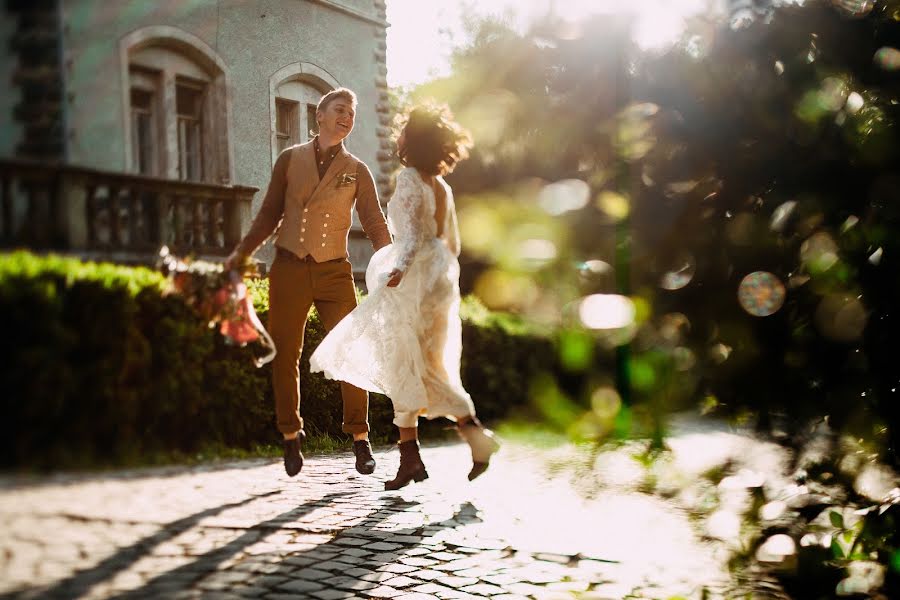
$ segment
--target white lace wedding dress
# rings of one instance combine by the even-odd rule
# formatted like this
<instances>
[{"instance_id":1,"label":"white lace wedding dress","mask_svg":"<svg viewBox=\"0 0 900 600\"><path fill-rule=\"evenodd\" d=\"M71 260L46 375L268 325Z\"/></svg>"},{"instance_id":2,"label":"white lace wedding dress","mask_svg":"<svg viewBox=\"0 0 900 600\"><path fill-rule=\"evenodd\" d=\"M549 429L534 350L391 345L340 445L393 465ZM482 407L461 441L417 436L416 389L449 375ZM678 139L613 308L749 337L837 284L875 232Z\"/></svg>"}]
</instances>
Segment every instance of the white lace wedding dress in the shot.
<instances>
[{"instance_id":1,"label":"white lace wedding dress","mask_svg":"<svg viewBox=\"0 0 900 600\"><path fill-rule=\"evenodd\" d=\"M418 416L436 417L443 416L463 417L476 414L471 398L462 385L460 375L461 335L459 277L459 233L452 191L441 178L436 179L446 191L446 212L440 237L435 217L436 205L434 190L414 168L405 168L397 177L396 189L387 207L388 224L395 241L374 254L365 273L369 295L327 335L310 359L311 371L322 372L330 379L345 381L364 389L385 394L392 399L398 427L414 427ZM405 272L400 284L393 288L386 287L389 272L396 267Z\"/></svg>"}]
</instances>

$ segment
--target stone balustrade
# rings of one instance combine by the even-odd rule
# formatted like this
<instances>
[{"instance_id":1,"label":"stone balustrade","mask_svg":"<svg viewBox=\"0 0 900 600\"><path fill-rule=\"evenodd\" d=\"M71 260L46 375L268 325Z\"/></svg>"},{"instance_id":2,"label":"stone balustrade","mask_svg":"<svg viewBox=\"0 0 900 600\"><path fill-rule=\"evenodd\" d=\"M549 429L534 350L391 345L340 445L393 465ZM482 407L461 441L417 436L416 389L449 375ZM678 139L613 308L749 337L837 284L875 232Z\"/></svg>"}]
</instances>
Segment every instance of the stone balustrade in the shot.
<instances>
[{"instance_id":1,"label":"stone balustrade","mask_svg":"<svg viewBox=\"0 0 900 600\"><path fill-rule=\"evenodd\" d=\"M248 219L252 200L258 188L236 185L216 185L94 170L82 167L15 160L0 160L0 247L58 251L90 258L130 263L153 262L160 247L165 244L176 254L210 258L226 256L241 238L241 222Z\"/></svg>"}]
</instances>

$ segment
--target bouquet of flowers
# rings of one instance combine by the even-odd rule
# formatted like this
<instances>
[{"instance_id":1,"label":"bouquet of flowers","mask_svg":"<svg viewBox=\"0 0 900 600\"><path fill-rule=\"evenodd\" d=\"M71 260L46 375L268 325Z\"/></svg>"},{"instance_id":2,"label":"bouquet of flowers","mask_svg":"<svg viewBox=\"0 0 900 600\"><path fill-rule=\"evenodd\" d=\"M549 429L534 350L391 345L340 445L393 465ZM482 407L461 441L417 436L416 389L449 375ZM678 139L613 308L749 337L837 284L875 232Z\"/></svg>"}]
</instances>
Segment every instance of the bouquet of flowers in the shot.
<instances>
[{"instance_id":1,"label":"bouquet of flowers","mask_svg":"<svg viewBox=\"0 0 900 600\"><path fill-rule=\"evenodd\" d=\"M265 355L254 360L258 368L271 361L275 355L275 347L271 337L260 321L255 311L243 278L254 270L248 263L241 272L234 270L226 272L221 265L203 261L178 258L170 253L168 247L164 246L160 250L158 267L169 279L171 292L179 295L208 322L210 328L217 327L228 343L244 346L248 343L259 341L267 351Z\"/></svg>"}]
</instances>

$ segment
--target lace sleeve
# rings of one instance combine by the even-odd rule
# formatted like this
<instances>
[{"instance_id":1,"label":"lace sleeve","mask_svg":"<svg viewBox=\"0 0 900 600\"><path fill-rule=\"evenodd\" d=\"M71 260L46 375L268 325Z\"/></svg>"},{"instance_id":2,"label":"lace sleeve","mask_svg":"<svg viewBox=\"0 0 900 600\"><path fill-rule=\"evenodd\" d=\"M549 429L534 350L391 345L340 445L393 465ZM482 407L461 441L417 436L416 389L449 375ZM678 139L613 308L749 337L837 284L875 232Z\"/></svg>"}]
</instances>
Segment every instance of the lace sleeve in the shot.
<instances>
[{"instance_id":1,"label":"lace sleeve","mask_svg":"<svg viewBox=\"0 0 900 600\"><path fill-rule=\"evenodd\" d=\"M447 185L447 213L446 238L448 247L453 254L458 257L461 251L460 242L460 236L457 216L452 191Z\"/></svg>"},{"instance_id":2,"label":"lace sleeve","mask_svg":"<svg viewBox=\"0 0 900 600\"><path fill-rule=\"evenodd\" d=\"M426 212L425 200L422 188L414 179L415 175L409 170L403 170L397 176L396 188L389 205L389 215L394 236L394 244L397 250L397 261L394 267L406 273L416 254L421 247L426 236L425 224Z\"/></svg>"}]
</instances>

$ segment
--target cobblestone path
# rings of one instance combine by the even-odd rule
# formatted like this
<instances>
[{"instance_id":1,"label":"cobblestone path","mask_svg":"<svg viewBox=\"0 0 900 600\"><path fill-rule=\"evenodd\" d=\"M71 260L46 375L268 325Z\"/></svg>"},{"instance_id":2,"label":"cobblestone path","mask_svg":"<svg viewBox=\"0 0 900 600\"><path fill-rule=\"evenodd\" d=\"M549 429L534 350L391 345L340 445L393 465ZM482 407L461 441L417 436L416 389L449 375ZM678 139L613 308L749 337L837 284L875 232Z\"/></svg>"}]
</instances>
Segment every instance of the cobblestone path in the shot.
<instances>
[{"instance_id":1,"label":"cobblestone path","mask_svg":"<svg viewBox=\"0 0 900 600\"><path fill-rule=\"evenodd\" d=\"M396 492L383 492L383 481L395 474L399 455L394 449L376 451L378 467L374 476L360 476L353 470L351 453L309 457L300 476L288 479L279 460L260 460L192 467L139 470L110 474L0 479L0 598L303 598L328 599L565 598L701 598L702 587L723 577L721 556L697 539L685 514L654 497L621 488L585 498L569 471L553 470L544 452L506 444L484 476L470 484L465 477L471 462L464 445L427 446L422 451L431 479Z\"/></svg>"}]
</instances>

